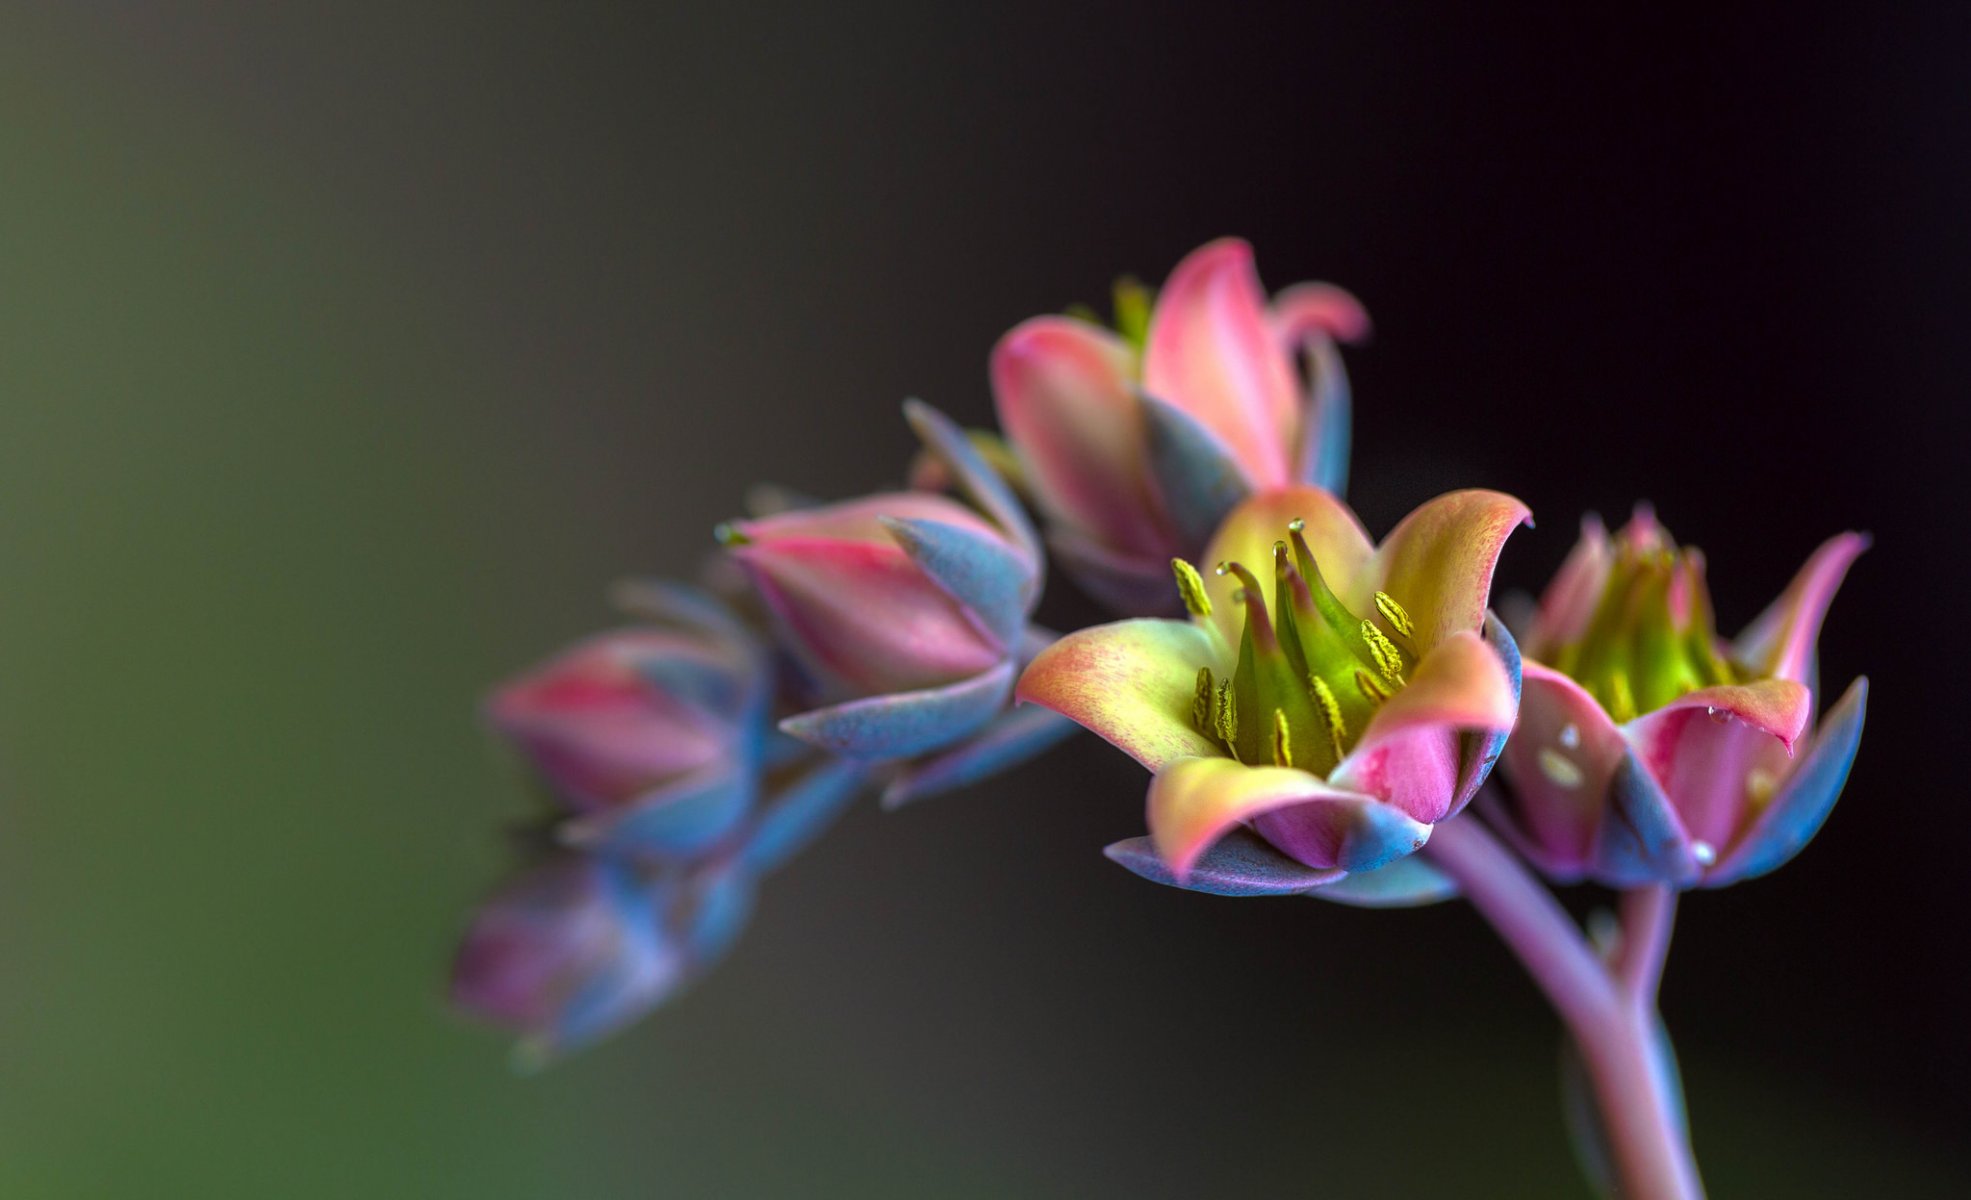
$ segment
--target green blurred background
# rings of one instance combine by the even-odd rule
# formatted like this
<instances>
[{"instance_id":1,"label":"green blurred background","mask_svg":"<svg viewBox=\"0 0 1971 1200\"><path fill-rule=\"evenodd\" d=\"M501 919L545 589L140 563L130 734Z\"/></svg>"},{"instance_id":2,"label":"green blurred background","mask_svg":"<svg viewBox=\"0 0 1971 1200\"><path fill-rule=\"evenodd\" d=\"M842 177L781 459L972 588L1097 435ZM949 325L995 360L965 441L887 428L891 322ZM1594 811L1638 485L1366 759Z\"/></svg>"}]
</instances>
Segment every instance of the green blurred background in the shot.
<instances>
[{"instance_id":1,"label":"green blurred background","mask_svg":"<svg viewBox=\"0 0 1971 1200\"><path fill-rule=\"evenodd\" d=\"M1573 512L1654 489L1672 527L1711 548L1727 620L1748 616L1825 531L1864 522L1883 539L1833 618L1827 670L1921 689L1906 642L1882 640L1870 606L1902 603L1896 556L1950 531L1908 477L1958 454L1957 358L1907 346L1944 336L1962 290L1911 298L1960 264L1964 108L1941 51L1964 32L1915 23L1842 37L1759 26L1501 27L1453 10L1313 10L1264 29L1145 12L735 11L179 3L0 8L0 1165L0 1196L443 1197L1305 1195L1581 1196L1558 1123L1552 1023L1470 914L1217 902L1137 885L1094 853L1140 820L1137 771L1085 745L991 787L885 819L866 806L777 882L731 964L656 1019L535 1079L510 1074L500 1039L443 1011L441 974L462 915L506 863L498 827L525 810L524 787L473 718L488 683L607 620L602 588L626 573L687 570L755 477L843 495L897 478L910 447L893 405L918 392L976 423L988 413L982 358L997 332L1230 230L1254 237L1270 284L1323 274L1357 287L1382 325L1362 364L1358 499L1375 527L1430 491L1465 482L1514 487L1549 515L1507 565L1528 586L1564 552ZM1971 1188L1959 967L1965 902L1946 857L1904 872L1859 809L1914 819L1948 787L1879 705L1843 814L1789 876L1692 902L1667 992L1715 1196L1956 1195ZM1839 424L1863 377L1884 382L1874 421ZM1893 329L1867 312L1884 295L1908 308Z\"/></svg>"}]
</instances>

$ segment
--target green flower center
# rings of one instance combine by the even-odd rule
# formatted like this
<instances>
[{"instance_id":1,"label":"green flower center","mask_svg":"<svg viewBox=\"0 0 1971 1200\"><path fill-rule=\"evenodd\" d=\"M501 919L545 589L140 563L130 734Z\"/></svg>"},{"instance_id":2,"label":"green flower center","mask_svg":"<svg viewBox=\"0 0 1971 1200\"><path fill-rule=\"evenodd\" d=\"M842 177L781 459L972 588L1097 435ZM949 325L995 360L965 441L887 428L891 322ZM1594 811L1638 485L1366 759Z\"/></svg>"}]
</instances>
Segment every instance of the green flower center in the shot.
<instances>
[{"instance_id":1,"label":"green flower center","mask_svg":"<svg viewBox=\"0 0 1971 1200\"><path fill-rule=\"evenodd\" d=\"M1112 322L1106 322L1093 307L1085 304L1071 305L1066 311L1068 315L1103 328L1112 328L1136 353L1139 359L1144 352L1156 291L1131 277L1125 276L1116 280L1112 288Z\"/></svg>"},{"instance_id":2,"label":"green flower center","mask_svg":"<svg viewBox=\"0 0 1971 1200\"><path fill-rule=\"evenodd\" d=\"M1378 707L1404 685L1418 658L1414 623L1401 605L1387 593L1375 593L1375 618L1364 618L1351 611L1328 586L1304 539L1302 521L1289 524L1289 540L1274 543L1272 606L1258 577L1242 563L1221 563L1215 573L1238 579L1234 600L1244 607L1245 619L1236 666L1229 678L1218 678L1209 667L1199 670L1192 710L1193 724L1240 762L1298 767L1325 777L1346 754ZM1178 558L1172 563L1187 610L1202 620L1212 613L1202 578L1190 563Z\"/></svg>"},{"instance_id":3,"label":"green flower center","mask_svg":"<svg viewBox=\"0 0 1971 1200\"><path fill-rule=\"evenodd\" d=\"M1582 636L1547 650L1551 666L1580 683L1617 722L1626 722L1701 688L1743 682L1750 674L1722 654L1705 579L1703 554L1694 548L1678 548L1660 536L1643 539L1620 538L1600 600Z\"/></svg>"}]
</instances>

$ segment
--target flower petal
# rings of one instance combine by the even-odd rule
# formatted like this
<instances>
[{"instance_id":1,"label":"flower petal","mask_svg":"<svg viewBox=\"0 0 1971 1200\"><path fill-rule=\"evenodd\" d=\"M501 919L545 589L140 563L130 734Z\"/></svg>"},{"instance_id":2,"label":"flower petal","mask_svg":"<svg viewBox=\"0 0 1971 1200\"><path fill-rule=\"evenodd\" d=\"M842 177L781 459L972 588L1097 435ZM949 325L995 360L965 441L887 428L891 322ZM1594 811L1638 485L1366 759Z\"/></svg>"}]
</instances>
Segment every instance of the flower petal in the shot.
<instances>
[{"instance_id":1,"label":"flower petal","mask_svg":"<svg viewBox=\"0 0 1971 1200\"><path fill-rule=\"evenodd\" d=\"M903 405L904 417L928 450L944 461L964 494L984 512L1034 560L1037 571L1041 556L1040 540L1017 496L977 449L965 431L932 406L914 398ZM891 516L910 516L915 514L894 511Z\"/></svg>"},{"instance_id":2,"label":"flower petal","mask_svg":"<svg viewBox=\"0 0 1971 1200\"><path fill-rule=\"evenodd\" d=\"M1333 787L1310 773L1287 767L1248 767L1227 758L1191 758L1172 761L1155 775L1148 796L1148 824L1158 851L1179 883L1186 881L1193 864L1211 844L1241 822L1252 821L1259 835L1290 857L1314 867L1369 871L1423 845L1429 829L1370 797Z\"/></svg>"},{"instance_id":3,"label":"flower petal","mask_svg":"<svg viewBox=\"0 0 1971 1200\"><path fill-rule=\"evenodd\" d=\"M818 709L782 720L779 729L831 753L859 759L905 758L947 746L977 731L1000 711L1013 684L1016 667L1010 662L1003 662L969 679L937 688L887 694Z\"/></svg>"},{"instance_id":4,"label":"flower petal","mask_svg":"<svg viewBox=\"0 0 1971 1200\"><path fill-rule=\"evenodd\" d=\"M1160 556L1167 553L1171 540L1147 472L1147 443L1141 410L1134 392L1134 354L1120 338L1085 321L1051 316L1026 321L1004 336L992 352L991 369L998 421L1016 448L1040 507L1051 517L1121 551Z\"/></svg>"},{"instance_id":5,"label":"flower petal","mask_svg":"<svg viewBox=\"0 0 1971 1200\"><path fill-rule=\"evenodd\" d=\"M819 671L860 693L880 693L934 686L986 670L1003 657L1002 649L974 628L955 602L880 530L881 543L827 538L786 538L734 547L730 554L748 570L760 594L787 631L794 648Z\"/></svg>"},{"instance_id":6,"label":"flower petal","mask_svg":"<svg viewBox=\"0 0 1971 1200\"><path fill-rule=\"evenodd\" d=\"M1490 774L1512 731L1508 728L1492 730L1467 730L1459 739L1459 773L1458 790L1451 811L1457 813L1470 801ZM1488 611L1483 640L1498 656L1508 675L1517 726L1523 675L1523 661L1516 641L1503 621L1494 613Z\"/></svg>"},{"instance_id":7,"label":"flower petal","mask_svg":"<svg viewBox=\"0 0 1971 1200\"><path fill-rule=\"evenodd\" d=\"M1151 471L1181 548L1188 553L1205 544L1236 505L1250 495L1253 488L1227 444L1193 415L1152 395L1141 397Z\"/></svg>"},{"instance_id":8,"label":"flower petal","mask_svg":"<svg viewBox=\"0 0 1971 1200\"><path fill-rule=\"evenodd\" d=\"M1870 545L1867 536L1847 531L1828 540L1813 553L1780 597L1737 638L1733 655L1762 674L1810 684L1815 645L1824 615L1852 563Z\"/></svg>"},{"instance_id":9,"label":"flower petal","mask_svg":"<svg viewBox=\"0 0 1971 1200\"><path fill-rule=\"evenodd\" d=\"M1144 357L1144 390L1196 416L1231 448L1256 487L1285 484L1290 476L1288 437L1297 422L1297 390L1289 358L1276 341L1266 316L1264 298L1248 244L1230 238L1212 242L1189 255L1175 268L1159 296L1151 320Z\"/></svg>"},{"instance_id":10,"label":"flower petal","mask_svg":"<svg viewBox=\"0 0 1971 1200\"><path fill-rule=\"evenodd\" d=\"M1055 712L1035 706L1020 706L1000 715L973 739L933 759L906 769L887 786L881 799L884 809L894 809L918 800L964 787L1019 765L1047 751L1081 728Z\"/></svg>"},{"instance_id":11,"label":"flower petal","mask_svg":"<svg viewBox=\"0 0 1971 1200\"><path fill-rule=\"evenodd\" d=\"M717 764L649 792L629 802L570 818L559 826L556 834L562 843L576 848L663 859L688 857L708 849L733 832L749 813L758 793L758 777L748 764Z\"/></svg>"},{"instance_id":12,"label":"flower petal","mask_svg":"<svg viewBox=\"0 0 1971 1200\"><path fill-rule=\"evenodd\" d=\"M1323 282L1306 282L1289 287L1276 296L1271 307L1270 320L1274 335L1281 345L1291 351L1311 337L1321 337L1344 343L1359 343L1371 334L1371 321L1365 308L1354 295L1337 285Z\"/></svg>"},{"instance_id":13,"label":"flower petal","mask_svg":"<svg viewBox=\"0 0 1971 1200\"><path fill-rule=\"evenodd\" d=\"M1568 882L1579 879L1593 864L1599 832L1607 814L1609 781L1629 750L1618 727L1596 700L1572 679L1530 659L1523 662L1523 689L1518 723L1501 754L1511 793L1493 802L1528 857L1548 873Z\"/></svg>"},{"instance_id":14,"label":"flower petal","mask_svg":"<svg viewBox=\"0 0 1971 1200\"><path fill-rule=\"evenodd\" d=\"M1037 572L1032 561L1003 537L982 535L965 527L932 520L885 517L884 526L909 557L973 619L976 626L1006 651L1016 647L1025 627L1026 618L1036 598Z\"/></svg>"},{"instance_id":15,"label":"flower petal","mask_svg":"<svg viewBox=\"0 0 1971 1200\"><path fill-rule=\"evenodd\" d=\"M1733 843L1752 801L1751 782L1758 771L1775 780L1784 777L1788 768L1788 745L1802 732L1811 711L1811 695L1801 684L1771 678L1746 685L1701 689L1625 725L1623 733L1650 773L1663 786L1690 836L1713 853L1721 853Z\"/></svg>"},{"instance_id":16,"label":"flower petal","mask_svg":"<svg viewBox=\"0 0 1971 1200\"><path fill-rule=\"evenodd\" d=\"M1612 887L1631 887L1660 882L1682 887L1695 879L1700 869L1691 838L1668 795L1632 750L1617 763L1608 792L1610 808L1597 840L1596 878Z\"/></svg>"},{"instance_id":17,"label":"flower petal","mask_svg":"<svg viewBox=\"0 0 1971 1200\"><path fill-rule=\"evenodd\" d=\"M1804 757L1780 785L1780 789L1706 881L1707 886L1717 886L1766 874L1792 859L1818 831L1841 794L1857 751L1865 716L1868 686L1866 678L1858 678L1827 715Z\"/></svg>"},{"instance_id":18,"label":"flower petal","mask_svg":"<svg viewBox=\"0 0 1971 1200\"><path fill-rule=\"evenodd\" d=\"M777 791L759 813L741 851L741 862L747 871L760 875L777 869L799 853L838 816L870 778L867 764L851 759L826 758Z\"/></svg>"},{"instance_id":19,"label":"flower petal","mask_svg":"<svg viewBox=\"0 0 1971 1200\"><path fill-rule=\"evenodd\" d=\"M1584 515L1579 539L1541 596L1537 615L1529 633L1527 651L1535 657L1550 656L1555 648L1585 636L1612 569L1614 550L1606 530L1598 515Z\"/></svg>"},{"instance_id":20,"label":"flower petal","mask_svg":"<svg viewBox=\"0 0 1971 1200\"><path fill-rule=\"evenodd\" d=\"M1162 884L1213 895L1240 897L1292 895L1324 887L1344 878L1347 874L1338 868L1316 869L1289 858L1252 832L1235 828L1203 852L1191 865L1187 878L1181 883L1157 851L1153 839L1144 836L1115 843L1105 849L1106 856L1142 878Z\"/></svg>"},{"instance_id":21,"label":"flower petal","mask_svg":"<svg viewBox=\"0 0 1971 1200\"><path fill-rule=\"evenodd\" d=\"M1459 895L1456 883L1432 866L1422 856L1411 854L1371 871L1353 872L1331 884L1307 893L1315 898L1366 908L1414 907L1443 901Z\"/></svg>"},{"instance_id":22,"label":"flower petal","mask_svg":"<svg viewBox=\"0 0 1971 1200\"><path fill-rule=\"evenodd\" d=\"M1521 524L1530 524L1530 510L1516 498L1494 491L1474 489L1445 494L1425 503L1403 519L1376 551L1373 564L1344 597L1357 612L1374 612L1373 593L1381 589L1405 607L1416 627L1417 651L1425 654L1438 640L1460 631L1476 631L1484 625L1494 568L1507 536ZM1329 580L1339 593L1343 584Z\"/></svg>"},{"instance_id":23,"label":"flower petal","mask_svg":"<svg viewBox=\"0 0 1971 1200\"><path fill-rule=\"evenodd\" d=\"M1037 655L1018 682L1017 698L1060 713L1114 744L1155 772L1175 758L1218 755L1222 748L1196 729L1190 714L1199 668L1225 672L1224 650L1209 633L1187 622L1138 618L1089 628L1067 635Z\"/></svg>"},{"instance_id":24,"label":"flower petal","mask_svg":"<svg viewBox=\"0 0 1971 1200\"><path fill-rule=\"evenodd\" d=\"M1200 565L1214 612L1212 618L1229 646L1238 646L1244 623L1243 610L1232 598L1239 585L1236 577L1213 575L1212 568L1222 562L1240 562L1262 579L1272 579L1273 545L1287 537L1289 524L1296 519L1303 521L1303 533L1318 567L1331 588L1344 595L1349 583L1364 574L1374 553L1373 544L1352 511L1331 493L1304 484L1261 492L1239 506L1226 519L1209 546Z\"/></svg>"},{"instance_id":25,"label":"flower petal","mask_svg":"<svg viewBox=\"0 0 1971 1200\"><path fill-rule=\"evenodd\" d=\"M1322 337L1309 340L1305 353L1308 399L1302 419L1296 456L1296 479L1328 490L1339 496L1346 494L1352 433L1352 393L1344 365L1334 343Z\"/></svg>"}]
</instances>

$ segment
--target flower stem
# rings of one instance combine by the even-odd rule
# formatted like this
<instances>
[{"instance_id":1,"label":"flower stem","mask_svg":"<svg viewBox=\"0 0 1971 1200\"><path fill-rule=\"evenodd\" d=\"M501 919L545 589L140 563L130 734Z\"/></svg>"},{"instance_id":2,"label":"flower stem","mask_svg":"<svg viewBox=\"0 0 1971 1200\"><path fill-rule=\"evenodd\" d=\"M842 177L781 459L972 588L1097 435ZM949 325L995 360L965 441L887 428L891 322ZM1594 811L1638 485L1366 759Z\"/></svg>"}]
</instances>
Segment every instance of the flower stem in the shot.
<instances>
[{"instance_id":1,"label":"flower stem","mask_svg":"<svg viewBox=\"0 0 1971 1200\"><path fill-rule=\"evenodd\" d=\"M1548 998L1575 1041L1590 1078L1613 1162L1617 1194L1625 1200L1698 1200L1704 1195L1677 1112L1671 1073L1658 1048L1654 994L1668 940L1674 896L1637 893L1625 899L1625 933L1615 972L1605 966L1570 916L1520 862L1475 819L1468 817L1439 824L1422 853L1456 882L1477 911L1488 921Z\"/></svg>"}]
</instances>

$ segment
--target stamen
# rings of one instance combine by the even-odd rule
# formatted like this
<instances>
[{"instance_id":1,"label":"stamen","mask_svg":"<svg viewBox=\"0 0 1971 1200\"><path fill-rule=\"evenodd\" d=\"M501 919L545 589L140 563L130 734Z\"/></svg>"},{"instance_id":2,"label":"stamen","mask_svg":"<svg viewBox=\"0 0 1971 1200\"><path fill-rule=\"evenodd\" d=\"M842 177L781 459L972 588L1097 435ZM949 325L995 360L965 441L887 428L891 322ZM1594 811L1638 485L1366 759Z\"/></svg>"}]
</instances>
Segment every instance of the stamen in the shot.
<instances>
[{"instance_id":1,"label":"stamen","mask_svg":"<svg viewBox=\"0 0 1971 1200\"><path fill-rule=\"evenodd\" d=\"M1201 576L1189 562L1181 558L1172 558L1171 563L1181 598L1186 609L1193 617L1202 619L1211 616L1212 607Z\"/></svg>"},{"instance_id":2,"label":"stamen","mask_svg":"<svg viewBox=\"0 0 1971 1200\"><path fill-rule=\"evenodd\" d=\"M1405 609L1385 592L1377 591L1374 595L1374 601L1378 611L1396 631L1398 635L1407 640L1413 639L1415 631L1414 623Z\"/></svg>"},{"instance_id":3,"label":"stamen","mask_svg":"<svg viewBox=\"0 0 1971 1200\"><path fill-rule=\"evenodd\" d=\"M1236 700L1232 680L1228 679L1218 685L1213 715L1215 733L1232 749L1236 758L1236 741L1238 730L1238 718Z\"/></svg>"},{"instance_id":4,"label":"stamen","mask_svg":"<svg viewBox=\"0 0 1971 1200\"><path fill-rule=\"evenodd\" d=\"M1379 706L1389 699L1390 694L1365 671L1357 668L1353 677L1358 690L1372 705Z\"/></svg>"},{"instance_id":5,"label":"stamen","mask_svg":"<svg viewBox=\"0 0 1971 1200\"><path fill-rule=\"evenodd\" d=\"M1282 767L1293 767L1293 762L1290 747L1290 731L1287 717L1283 710L1276 708L1274 714L1272 751L1275 765Z\"/></svg>"},{"instance_id":6,"label":"stamen","mask_svg":"<svg viewBox=\"0 0 1971 1200\"><path fill-rule=\"evenodd\" d=\"M1384 682L1392 690L1405 686L1402 671L1403 664L1400 650L1372 622L1365 620L1360 623L1361 635L1368 646Z\"/></svg>"},{"instance_id":7,"label":"stamen","mask_svg":"<svg viewBox=\"0 0 1971 1200\"><path fill-rule=\"evenodd\" d=\"M1317 676L1310 676L1308 681L1310 690L1328 737L1331 749L1337 762L1343 757L1343 745L1347 732L1338 702L1326 682Z\"/></svg>"},{"instance_id":8,"label":"stamen","mask_svg":"<svg viewBox=\"0 0 1971 1200\"><path fill-rule=\"evenodd\" d=\"M1200 667L1197 677L1192 710L1194 724L1198 730L1209 736L1215 732L1215 682L1210 667Z\"/></svg>"}]
</instances>

